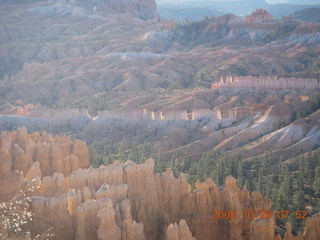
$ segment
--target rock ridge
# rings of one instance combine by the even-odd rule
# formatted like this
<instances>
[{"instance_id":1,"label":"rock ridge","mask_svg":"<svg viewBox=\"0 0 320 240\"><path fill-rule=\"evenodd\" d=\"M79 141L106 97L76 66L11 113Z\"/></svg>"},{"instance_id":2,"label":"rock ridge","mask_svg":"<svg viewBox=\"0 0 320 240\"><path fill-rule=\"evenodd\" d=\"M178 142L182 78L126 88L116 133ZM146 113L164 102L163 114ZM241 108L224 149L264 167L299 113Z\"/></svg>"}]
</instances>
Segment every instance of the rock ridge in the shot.
<instances>
[{"instance_id":1,"label":"rock ridge","mask_svg":"<svg viewBox=\"0 0 320 240\"><path fill-rule=\"evenodd\" d=\"M130 14L135 17L137 17L143 20L150 20L158 18L157 10L157 6L155 0L70 0L69 3L73 5L79 6L92 11L98 13L103 16L111 13L126 14Z\"/></svg>"}]
</instances>

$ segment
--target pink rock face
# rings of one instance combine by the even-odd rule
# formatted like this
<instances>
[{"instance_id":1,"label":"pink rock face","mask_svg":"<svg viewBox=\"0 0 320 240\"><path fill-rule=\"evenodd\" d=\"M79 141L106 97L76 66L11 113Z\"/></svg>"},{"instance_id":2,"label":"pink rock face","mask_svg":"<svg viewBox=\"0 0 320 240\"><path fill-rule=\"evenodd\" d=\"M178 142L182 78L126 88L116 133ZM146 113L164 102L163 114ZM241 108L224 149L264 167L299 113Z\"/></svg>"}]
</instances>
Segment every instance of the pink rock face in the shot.
<instances>
[{"instance_id":1,"label":"pink rock face","mask_svg":"<svg viewBox=\"0 0 320 240\"><path fill-rule=\"evenodd\" d=\"M255 11L250 15L245 18L244 21L248 23L257 22L262 21L271 20L273 19L272 15L268 13L265 9L258 9Z\"/></svg>"}]
</instances>

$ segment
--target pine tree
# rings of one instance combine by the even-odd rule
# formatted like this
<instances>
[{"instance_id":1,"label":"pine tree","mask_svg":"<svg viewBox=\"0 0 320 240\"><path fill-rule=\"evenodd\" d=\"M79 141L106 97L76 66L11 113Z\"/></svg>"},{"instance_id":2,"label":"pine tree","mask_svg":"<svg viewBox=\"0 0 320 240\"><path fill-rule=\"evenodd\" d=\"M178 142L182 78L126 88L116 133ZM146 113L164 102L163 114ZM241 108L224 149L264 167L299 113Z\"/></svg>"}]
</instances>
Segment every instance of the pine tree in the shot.
<instances>
[{"instance_id":1,"label":"pine tree","mask_svg":"<svg viewBox=\"0 0 320 240\"><path fill-rule=\"evenodd\" d=\"M262 174L263 170L260 169L258 173L257 189L259 192L264 194L264 191L263 184L264 186L263 182L263 178Z\"/></svg>"},{"instance_id":2,"label":"pine tree","mask_svg":"<svg viewBox=\"0 0 320 240\"><path fill-rule=\"evenodd\" d=\"M299 210L304 210L305 206L305 194L303 190L301 189L297 189L299 190L295 191L294 196L294 209Z\"/></svg>"},{"instance_id":3,"label":"pine tree","mask_svg":"<svg viewBox=\"0 0 320 240\"><path fill-rule=\"evenodd\" d=\"M320 197L320 167L319 165L316 169L316 171L315 180L313 184L313 188L315 192L315 195L318 197Z\"/></svg>"},{"instance_id":4,"label":"pine tree","mask_svg":"<svg viewBox=\"0 0 320 240\"><path fill-rule=\"evenodd\" d=\"M264 175L262 176L266 176L268 167L272 165L273 155L273 154L272 150L269 150L266 157L266 161L264 163L264 168L265 172L263 173Z\"/></svg>"},{"instance_id":5,"label":"pine tree","mask_svg":"<svg viewBox=\"0 0 320 240\"><path fill-rule=\"evenodd\" d=\"M163 161L155 161L155 172L157 173L161 173L165 171L167 166L165 165L167 164Z\"/></svg>"},{"instance_id":6,"label":"pine tree","mask_svg":"<svg viewBox=\"0 0 320 240\"><path fill-rule=\"evenodd\" d=\"M96 149L90 146L88 146L89 154L90 164L96 167L99 167L102 163L103 165L103 160L97 153Z\"/></svg>"},{"instance_id":7,"label":"pine tree","mask_svg":"<svg viewBox=\"0 0 320 240\"><path fill-rule=\"evenodd\" d=\"M292 197L292 178L288 171L287 167L285 166L282 167L283 181L281 181L280 186L277 202L278 202L278 207L282 210L289 210L290 205Z\"/></svg>"},{"instance_id":8,"label":"pine tree","mask_svg":"<svg viewBox=\"0 0 320 240\"><path fill-rule=\"evenodd\" d=\"M188 150L186 150L183 157L182 162L182 170L183 172L187 172L190 167L190 162L189 157Z\"/></svg>"},{"instance_id":9,"label":"pine tree","mask_svg":"<svg viewBox=\"0 0 320 240\"><path fill-rule=\"evenodd\" d=\"M312 163L313 157L311 153L312 152L308 152L307 159L307 184L310 185L312 184L312 180L314 177L315 171L314 173L314 168L312 167Z\"/></svg>"},{"instance_id":10,"label":"pine tree","mask_svg":"<svg viewBox=\"0 0 320 240\"><path fill-rule=\"evenodd\" d=\"M273 198L274 194L273 196L274 190L274 185L272 181L272 179L268 179L266 182L266 186L265 190L266 188L265 192L266 190L266 195L268 198L273 200Z\"/></svg>"},{"instance_id":11,"label":"pine tree","mask_svg":"<svg viewBox=\"0 0 320 240\"><path fill-rule=\"evenodd\" d=\"M242 188L244 183L243 168L243 164L241 160L238 164L237 174L238 180L238 185L241 189Z\"/></svg>"},{"instance_id":12,"label":"pine tree","mask_svg":"<svg viewBox=\"0 0 320 240\"><path fill-rule=\"evenodd\" d=\"M286 201L289 207L290 203L291 205L293 193L292 188L292 177L290 173L288 172L286 177L285 180L285 186L286 194L287 196Z\"/></svg>"},{"instance_id":13,"label":"pine tree","mask_svg":"<svg viewBox=\"0 0 320 240\"><path fill-rule=\"evenodd\" d=\"M281 168L280 179L280 183L284 181L285 175L286 177L287 167L284 165L282 165Z\"/></svg>"},{"instance_id":14,"label":"pine tree","mask_svg":"<svg viewBox=\"0 0 320 240\"><path fill-rule=\"evenodd\" d=\"M224 173L224 161L221 159L219 159L217 166L217 175L218 185L221 185L219 186L223 185L224 179L225 178Z\"/></svg>"},{"instance_id":15,"label":"pine tree","mask_svg":"<svg viewBox=\"0 0 320 240\"><path fill-rule=\"evenodd\" d=\"M245 185L247 189L247 190L252 191L253 191L253 189L251 177L248 177L245 181Z\"/></svg>"},{"instance_id":16,"label":"pine tree","mask_svg":"<svg viewBox=\"0 0 320 240\"><path fill-rule=\"evenodd\" d=\"M298 180L297 178L298 182L297 184L298 190L303 190L304 188L304 180L303 167L304 166L300 165L299 173Z\"/></svg>"},{"instance_id":17,"label":"pine tree","mask_svg":"<svg viewBox=\"0 0 320 240\"><path fill-rule=\"evenodd\" d=\"M268 158L264 158L266 159L263 159L262 166L259 171L259 172L261 175L261 177L263 177L267 176L268 160Z\"/></svg>"},{"instance_id":18,"label":"pine tree","mask_svg":"<svg viewBox=\"0 0 320 240\"><path fill-rule=\"evenodd\" d=\"M290 210L293 212L296 211L301 211L305 209L305 194L304 192L301 188L294 192L293 200L293 204ZM299 221L293 213L290 219L290 220L292 224L294 232L295 231L300 231L302 227L302 222L301 218Z\"/></svg>"},{"instance_id":19,"label":"pine tree","mask_svg":"<svg viewBox=\"0 0 320 240\"><path fill-rule=\"evenodd\" d=\"M234 154L231 158L231 167L230 165L231 174L233 177L238 178L238 168L239 162L235 155Z\"/></svg>"}]
</instances>

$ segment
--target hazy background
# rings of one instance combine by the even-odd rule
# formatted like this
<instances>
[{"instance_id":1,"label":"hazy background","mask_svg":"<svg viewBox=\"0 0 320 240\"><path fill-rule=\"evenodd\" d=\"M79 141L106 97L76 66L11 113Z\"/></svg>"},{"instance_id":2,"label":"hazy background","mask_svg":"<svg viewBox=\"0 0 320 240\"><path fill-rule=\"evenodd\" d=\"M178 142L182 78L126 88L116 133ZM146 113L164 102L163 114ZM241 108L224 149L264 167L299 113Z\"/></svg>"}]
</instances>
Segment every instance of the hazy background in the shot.
<instances>
[{"instance_id":1,"label":"hazy background","mask_svg":"<svg viewBox=\"0 0 320 240\"><path fill-rule=\"evenodd\" d=\"M156 0L161 17L168 19L174 19L181 22L187 18L189 19L198 20L206 16L217 16L231 13L240 16L245 16L249 14L253 11L259 8L264 8L276 18L287 16L305 9L314 8L320 8L320 4L318 0L305 0L303 1L297 0L229 0L161 0Z\"/></svg>"},{"instance_id":2,"label":"hazy background","mask_svg":"<svg viewBox=\"0 0 320 240\"><path fill-rule=\"evenodd\" d=\"M286 3L303 5L308 4L319 4L319 1L317 0L303 0L305 1L297 0L267 0L264 2L271 3L276 3L274 4L281 3ZM165 2L168 3L186 2L200 2L197 0L174 0L176 1L168 0L156 0L156 2L161 3ZM237 1L242 2L246 2L246 0L209 0L206 2L232 2ZM259 2L259 0L256 0L256 2ZM250 1L253 2L255 1Z\"/></svg>"}]
</instances>

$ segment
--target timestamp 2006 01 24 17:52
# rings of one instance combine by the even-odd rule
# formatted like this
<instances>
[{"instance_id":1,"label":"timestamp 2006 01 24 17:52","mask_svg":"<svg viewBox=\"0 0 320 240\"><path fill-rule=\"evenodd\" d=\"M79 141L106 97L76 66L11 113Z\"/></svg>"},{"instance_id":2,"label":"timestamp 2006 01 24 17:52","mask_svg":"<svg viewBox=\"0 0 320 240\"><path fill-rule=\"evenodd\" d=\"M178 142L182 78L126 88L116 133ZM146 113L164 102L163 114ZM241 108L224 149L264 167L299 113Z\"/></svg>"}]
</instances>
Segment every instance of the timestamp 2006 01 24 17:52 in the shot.
<instances>
[{"instance_id":1,"label":"timestamp 2006 01 24 17:52","mask_svg":"<svg viewBox=\"0 0 320 240\"><path fill-rule=\"evenodd\" d=\"M280 219L286 219L293 214L295 215L296 219L306 220L307 218L307 211L280 211L274 212L270 210L262 210L258 211L250 210L245 210L238 212L234 210L230 210L222 211L217 210L213 211L212 212L212 219L238 219L242 213L242 217L248 219L252 220L254 218L266 219L270 219L274 217Z\"/></svg>"}]
</instances>

